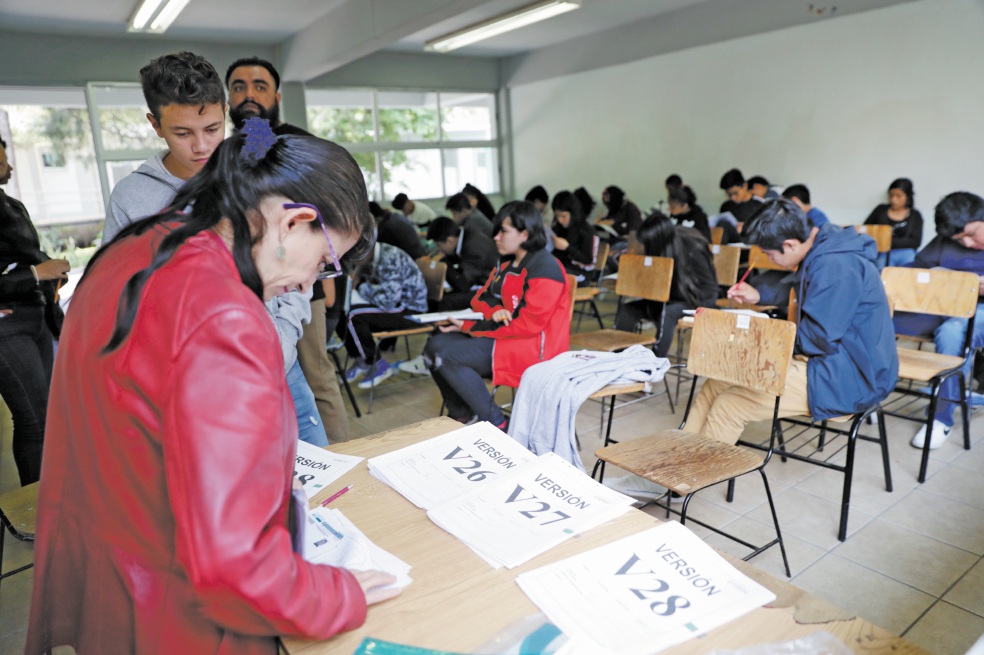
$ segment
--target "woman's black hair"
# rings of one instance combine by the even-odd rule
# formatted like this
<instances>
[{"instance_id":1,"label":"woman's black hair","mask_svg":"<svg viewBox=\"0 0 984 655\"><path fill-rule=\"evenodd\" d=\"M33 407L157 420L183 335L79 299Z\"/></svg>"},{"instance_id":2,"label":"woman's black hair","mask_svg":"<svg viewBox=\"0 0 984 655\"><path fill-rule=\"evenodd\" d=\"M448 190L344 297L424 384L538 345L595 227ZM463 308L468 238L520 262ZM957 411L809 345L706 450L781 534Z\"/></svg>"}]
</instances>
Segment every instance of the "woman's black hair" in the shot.
<instances>
[{"instance_id":1,"label":"woman's black hair","mask_svg":"<svg viewBox=\"0 0 984 655\"><path fill-rule=\"evenodd\" d=\"M608 201L604 203L611 213L620 210L624 204L625 192L618 186L613 185L606 188L603 193L608 195Z\"/></svg>"},{"instance_id":2,"label":"woman's black hair","mask_svg":"<svg viewBox=\"0 0 984 655\"><path fill-rule=\"evenodd\" d=\"M577 198L581 205L583 215L587 218L591 216L596 205L596 202L584 187L579 187L573 191L573 195Z\"/></svg>"},{"instance_id":3,"label":"woman's black hair","mask_svg":"<svg viewBox=\"0 0 984 655\"><path fill-rule=\"evenodd\" d=\"M130 235L141 234L161 224L173 224L147 267L133 274L125 284L119 300L114 331L103 352L108 353L117 348L128 336L139 308L142 291L149 278L169 261L186 240L199 233L217 227L223 218L228 218L233 232L232 256L243 283L262 299L262 282L253 258L253 246L264 236L265 220L258 210L262 200L271 196L282 196L296 202L310 203L317 207L326 225L343 234L358 234L357 242L342 258L343 262L360 261L373 247L375 224L368 211L366 188L360 169L350 154L337 144L312 136L280 135L264 157L255 163L247 163L241 153L246 136L240 131L220 144L202 170L181 187L170 207L160 213L128 226L97 252L86 272L118 241ZM310 221L310 229L321 231L319 221Z\"/></svg>"},{"instance_id":4,"label":"woman's black hair","mask_svg":"<svg viewBox=\"0 0 984 655\"><path fill-rule=\"evenodd\" d=\"M901 190L906 196L906 208L912 209L914 201L914 194L913 185L910 179L906 178L897 178L889 185L888 190L890 191L896 189Z\"/></svg>"},{"instance_id":5,"label":"woman's black hair","mask_svg":"<svg viewBox=\"0 0 984 655\"><path fill-rule=\"evenodd\" d=\"M670 187L668 194L668 202L681 205L686 204L692 208L696 206L697 202L697 197L696 195L689 186L684 185L677 187Z\"/></svg>"},{"instance_id":6,"label":"woman's black hair","mask_svg":"<svg viewBox=\"0 0 984 655\"><path fill-rule=\"evenodd\" d=\"M496 215L496 211L490 201L482 191L470 183L466 184L461 192L477 200L477 208L490 219Z\"/></svg>"},{"instance_id":7,"label":"woman's black hair","mask_svg":"<svg viewBox=\"0 0 984 655\"><path fill-rule=\"evenodd\" d=\"M548 193L542 185L536 185L525 195L525 200L532 202L538 201L546 205L549 201Z\"/></svg>"},{"instance_id":8,"label":"woman's black hair","mask_svg":"<svg viewBox=\"0 0 984 655\"><path fill-rule=\"evenodd\" d=\"M501 231L504 220L509 218L514 229L521 232L525 230L528 235L523 247L524 251L531 252L545 248L547 241L546 233L540 213L531 202L523 201L512 201L503 206L496 215L493 224L493 237Z\"/></svg>"},{"instance_id":9,"label":"woman's black hair","mask_svg":"<svg viewBox=\"0 0 984 655\"><path fill-rule=\"evenodd\" d=\"M551 207L554 213L560 211L569 213L571 218L569 227L573 227L585 221L585 217L582 211L581 204L574 194L565 190L557 193L552 200Z\"/></svg>"},{"instance_id":10,"label":"woman's black hair","mask_svg":"<svg viewBox=\"0 0 984 655\"><path fill-rule=\"evenodd\" d=\"M636 234L636 238L643 246L644 254L648 256L672 258L675 262L673 273L674 285L688 302L695 303L701 302L703 293L700 287L700 279L694 274L693 265L689 258L680 232L674 224L673 220L661 212L655 210L641 224ZM703 244L704 252L708 252L705 240L698 235L697 239Z\"/></svg>"}]
</instances>

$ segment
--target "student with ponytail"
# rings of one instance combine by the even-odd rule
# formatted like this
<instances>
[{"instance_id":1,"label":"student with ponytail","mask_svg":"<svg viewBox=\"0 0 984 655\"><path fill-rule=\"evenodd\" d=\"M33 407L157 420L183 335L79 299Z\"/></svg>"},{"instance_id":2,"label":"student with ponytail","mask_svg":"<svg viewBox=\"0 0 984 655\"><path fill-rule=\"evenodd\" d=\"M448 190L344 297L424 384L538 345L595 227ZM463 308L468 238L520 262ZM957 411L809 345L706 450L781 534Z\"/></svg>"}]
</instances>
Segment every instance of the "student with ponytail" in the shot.
<instances>
[{"instance_id":1,"label":"student with ponytail","mask_svg":"<svg viewBox=\"0 0 984 655\"><path fill-rule=\"evenodd\" d=\"M53 376L38 511L35 581L26 653L42 653L55 646L71 645L80 653L274 653L278 634L320 639L363 624L367 605L393 596L390 576L377 572L354 572L306 562L292 548L292 474L298 435L277 335L262 302L342 272L344 260L360 258L373 243L373 222L367 211L364 181L354 159L339 146L310 136L275 136L264 119L255 118L218 147L202 170L180 189L171 210L129 225L97 254L77 288L64 327Z\"/></svg>"}]
</instances>

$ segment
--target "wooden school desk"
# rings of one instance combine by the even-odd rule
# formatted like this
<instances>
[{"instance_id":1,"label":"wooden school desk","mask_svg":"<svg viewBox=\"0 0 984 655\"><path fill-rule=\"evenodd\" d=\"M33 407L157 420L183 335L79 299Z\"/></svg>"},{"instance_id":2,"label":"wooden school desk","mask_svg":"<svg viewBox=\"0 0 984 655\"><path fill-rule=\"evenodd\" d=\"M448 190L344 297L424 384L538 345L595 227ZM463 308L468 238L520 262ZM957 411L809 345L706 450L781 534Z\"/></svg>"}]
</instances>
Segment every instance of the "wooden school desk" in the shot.
<instances>
[{"instance_id":1,"label":"wooden school desk","mask_svg":"<svg viewBox=\"0 0 984 655\"><path fill-rule=\"evenodd\" d=\"M360 628L322 642L286 639L285 644L291 655L351 655L365 637L436 649L468 653L519 620L538 611L513 580L519 574L660 524L660 520L634 509L615 520L571 539L515 569L494 570L458 540L431 522L424 512L372 476L363 462L312 499L312 508L348 483L355 487L329 505L339 509L373 541L411 565L413 582L397 598L370 607L366 623ZM716 649L745 647L760 643L788 641L822 629L834 634L858 654L920 654L926 652L890 633L739 560L725 555L741 572L773 591L778 598L772 603L707 634L663 651L671 655L699 655ZM458 428L461 424L443 416L370 437L330 446L331 451L370 458Z\"/></svg>"}]
</instances>

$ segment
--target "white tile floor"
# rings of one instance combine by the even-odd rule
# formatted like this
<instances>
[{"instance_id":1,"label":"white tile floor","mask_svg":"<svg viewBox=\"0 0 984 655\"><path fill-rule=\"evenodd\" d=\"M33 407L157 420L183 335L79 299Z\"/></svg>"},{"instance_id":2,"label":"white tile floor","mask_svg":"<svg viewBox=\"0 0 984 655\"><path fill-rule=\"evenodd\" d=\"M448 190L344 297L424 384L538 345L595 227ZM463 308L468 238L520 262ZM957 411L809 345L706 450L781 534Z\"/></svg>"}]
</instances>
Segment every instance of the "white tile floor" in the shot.
<instances>
[{"instance_id":1,"label":"white tile floor","mask_svg":"<svg viewBox=\"0 0 984 655\"><path fill-rule=\"evenodd\" d=\"M973 449L965 452L955 437L932 455L927 483L916 483L919 452L907 445L916 425L896 419L888 420L894 492L885 492L877 444L859 443L847 541L836 540L842 477L838 474L803 463L773 459L767 468L787 546L794 584L845 609L858 614L938 655L962 655L984 632L984 457L984 421L975 416L971 423ZM378 389L373 414L349 421L352 435L367 435L437 415L441 399L429 379L404 382L409 377L401 374ZM723 487L703 491L691 502L691 514L755 540L771 533L771 521L760 482L750 476L739 481L734 502L726 503ZM0 591L0 655L23 651L32 574L23 573L3 581ZM671 416L665 397L657 397L617 411L613 430L619 439L632 439L665 427L677 427L681 410ZM593 451L600 446L599 405L591 402L580 410L578 427L585 464L593 464ZM9 415L0 407L0 489L17 483L11 455ZM3 564L4 571L31 559L32 546L8 538ZM756 565L778 576L784 575L778 550L774 547L754 560ZM695 532L716 546L743 556L742 548L695 525ZM364 407L368 392L355 391ZM418 352L422 343L411 343Z\"/></svg>"}]
</instances>

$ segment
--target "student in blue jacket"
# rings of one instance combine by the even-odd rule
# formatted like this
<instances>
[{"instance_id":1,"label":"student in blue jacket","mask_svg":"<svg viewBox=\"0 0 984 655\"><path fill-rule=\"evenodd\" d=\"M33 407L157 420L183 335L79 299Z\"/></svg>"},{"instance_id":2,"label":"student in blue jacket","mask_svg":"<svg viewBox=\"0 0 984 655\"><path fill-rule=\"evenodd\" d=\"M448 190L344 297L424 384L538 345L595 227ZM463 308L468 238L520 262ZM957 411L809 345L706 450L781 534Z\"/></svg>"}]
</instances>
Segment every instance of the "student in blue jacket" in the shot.
<instances>
[{"instance_id":1,"label":"student in blue jacket","mask_svg":"<svg viewBox=\"0 0 984 655\"><path fill-rule=\"evenodd\" d=\"M829 224L815 228L799 207L787 198L768 202L745 235L746 242L760 246L772 262L789 268L798 267L795 282L800 303L795 352L808 358L805 362L795 359L791 362L780 404L780 417L807 414L817 420L855 413L882 401L893 389L897 379L898 363L894 329L888 303L875 263L875 243L851 230L842 230ZM729 443L736 443L747 422L772 418L774 396L708 379L695 401L686 429ZM773 304L774 300L745 283L730 288L728 295L752 304Z\"/></svg>"}]
</instances>

